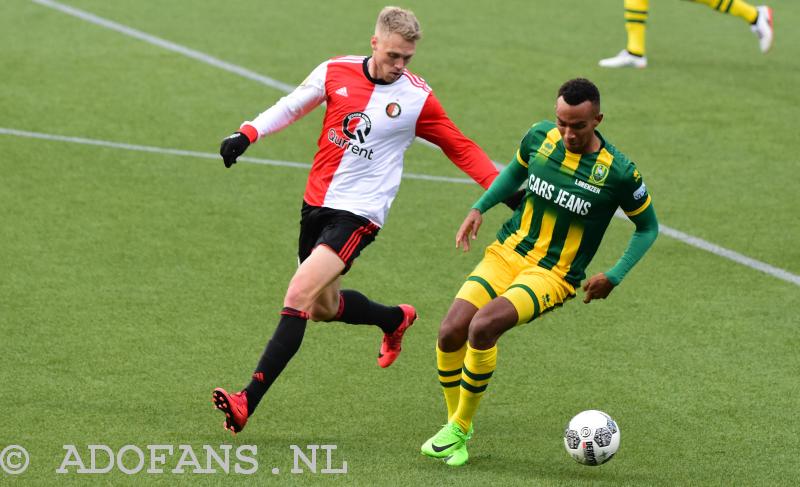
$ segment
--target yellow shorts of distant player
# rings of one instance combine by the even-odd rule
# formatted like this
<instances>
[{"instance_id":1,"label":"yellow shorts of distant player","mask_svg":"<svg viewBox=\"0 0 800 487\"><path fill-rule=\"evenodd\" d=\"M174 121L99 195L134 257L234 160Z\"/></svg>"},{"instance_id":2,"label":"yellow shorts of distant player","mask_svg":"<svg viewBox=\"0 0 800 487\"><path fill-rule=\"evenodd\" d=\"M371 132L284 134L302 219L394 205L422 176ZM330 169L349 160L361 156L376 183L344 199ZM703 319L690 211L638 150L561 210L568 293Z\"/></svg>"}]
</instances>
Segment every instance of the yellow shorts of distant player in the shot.
<instances>
[{"instance_id":1,"label":"yellow shorts of distant player","mask_svg":"<svg viewBox=\"0 0 800 487\"><path fill-rule=\"evenodd\" d=\"M574 287L551 271L533 263L510 248L503 246L498 240L486 248L484 258L471 273L455 297L468 301L480 309L498 296L502 296L510 301L518 313L518 324L526 323L551 310L562 305L565 301L576 296Z\"/></svg>"}]
</instances>

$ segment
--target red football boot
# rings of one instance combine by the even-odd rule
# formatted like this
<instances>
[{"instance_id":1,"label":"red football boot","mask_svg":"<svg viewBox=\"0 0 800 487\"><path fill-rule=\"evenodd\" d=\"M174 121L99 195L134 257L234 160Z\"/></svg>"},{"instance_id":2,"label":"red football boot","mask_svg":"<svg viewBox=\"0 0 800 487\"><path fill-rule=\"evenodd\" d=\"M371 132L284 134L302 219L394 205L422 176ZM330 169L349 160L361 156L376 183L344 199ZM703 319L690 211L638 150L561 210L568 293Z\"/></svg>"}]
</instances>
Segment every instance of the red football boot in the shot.
<instances>
[{"instance_id":1,"label":"red football boot","mask_svg":"<svg viewBox=\"0 0 800 487\"><path fill-rule=\"evenodd\" d=\"M247 395L245 389L235 394L230 394L222 388L215 388L212 394L212 401L217 409L221 410L226 416L224 427L234 433L240 432L246 425L248 418L248 414Z\"/></svg>"},{"instance_id":2,"label":"red football boot","mask_svg":"<svg viewBox=\"0 0 800 487\"><path fill-rule=\"evenodd\" d=\"M401 351L401 344L404 334L409 327L411 327L417 317L416 309L413 306L405 304L398 305L402 310L404 314L403 320L395 331L388 334L384 334L378 356L378 365L383 368L390 366L397 358Z\"/></svg>"}]
</instances>

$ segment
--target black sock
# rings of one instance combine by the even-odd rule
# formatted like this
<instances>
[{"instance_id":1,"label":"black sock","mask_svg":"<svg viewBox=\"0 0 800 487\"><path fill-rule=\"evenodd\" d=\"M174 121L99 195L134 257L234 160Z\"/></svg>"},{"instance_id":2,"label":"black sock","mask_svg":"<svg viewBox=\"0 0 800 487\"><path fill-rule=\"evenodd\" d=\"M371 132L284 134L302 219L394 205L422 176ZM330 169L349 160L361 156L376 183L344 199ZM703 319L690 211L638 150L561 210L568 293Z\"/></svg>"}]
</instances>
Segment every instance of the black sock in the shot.
<instances>
[{"instance_id":1,"label":"black sock","mask_svg":"<svg viewBox=\"0 0 800 487\"><path fill-rule=\"evenodd\" d=\"M342 290L340 293L340 302L339 311L334 319L340 321L351 324L365 324L374 325L380 327L384 333L391 333L397 329L404 319L404 315L402 309L397 306L387 306L371 301L365 296L359 292L354 290Z\"/></svg>"},{"instance_id":2,"label":"black sock","mask_svg":"<svg viewBox=\"0 0 800 487\"><path fill-rule=\"evenodd\" d=\"M246 387L248 404L248 415L252 415L264 395L272 384L277 378L299 348L302 342L308 317L306 313L288 307L282 309L280 321L272 337L266 346L253 375L250 384Z\"/></svg>"}]
</instances>

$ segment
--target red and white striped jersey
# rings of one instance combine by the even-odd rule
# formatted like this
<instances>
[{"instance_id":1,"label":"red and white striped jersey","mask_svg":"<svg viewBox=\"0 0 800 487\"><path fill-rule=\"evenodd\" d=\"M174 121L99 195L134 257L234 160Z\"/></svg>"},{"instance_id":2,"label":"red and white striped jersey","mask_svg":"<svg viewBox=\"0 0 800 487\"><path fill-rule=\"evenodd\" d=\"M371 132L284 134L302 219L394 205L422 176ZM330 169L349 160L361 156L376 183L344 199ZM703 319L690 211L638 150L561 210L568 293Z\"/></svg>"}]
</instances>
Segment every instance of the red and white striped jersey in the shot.
<instances>
[{"instance_id":1,"label":"red and white striped jersey","mask_svg":"<svg viewBox=\"0 0 800 487\"><path fill-rule=\"evenodd\" d=\"M378 226L382 226L400 185L405 151L417 135L439 146L452 161L484 188L488 188L498 173L488 156L455 126L423 79L406 70L398 80L388 83L370 77L367 67L368 58L363 56L343 56L323 62L291 93L253 120L245 122L240 129L253 142L265 135L279 131L324 102L327 106L316 154L308 178L304 199L309 205L345 210L369 219Z\"/></svg>"}]
</instances>

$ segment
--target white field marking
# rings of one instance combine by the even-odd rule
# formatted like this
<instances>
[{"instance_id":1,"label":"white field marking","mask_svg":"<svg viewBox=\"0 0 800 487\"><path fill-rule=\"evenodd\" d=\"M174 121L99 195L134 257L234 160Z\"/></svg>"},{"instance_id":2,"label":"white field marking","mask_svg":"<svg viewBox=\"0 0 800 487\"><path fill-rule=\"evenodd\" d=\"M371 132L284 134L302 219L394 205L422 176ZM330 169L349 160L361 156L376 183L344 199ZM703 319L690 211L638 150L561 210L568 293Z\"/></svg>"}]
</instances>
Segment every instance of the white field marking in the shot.
<instances>
[{"instance_id":1,"label":"white field marking","mask_svg":"<svg viewBox=\"0 0 800 487\"><path fill-rule=\"evenodd\" d=\"M133 151L182 156L218 160L222 160L219 154L195 151L147 146L78 137L66 136L33 132L0 127L0 135L5 135L79 144L96 146ZM311 165L306 163L266 159L244 156L240 156L237 161L264 165L310 169ZM467 184L475 184L472 179L409 173L404 173L403 178Z\"/></svg>"},{"instance_id":2,"label":"white field marking","mask_svg":"<svg viewBox=\"0 0 800 487\"><path fill-rule=\"evenodd\" d=\"M659 229L661 233L696 248L730 260L750 268L767 274L787 282L800 286L800 276L751 258L702 239L661 224ZM0 135L6 135L105 147L117 149L219 160L219 154L138 145L84 138L57 135L11 129L0 127ZM309 169L311 164L297 162L273 160L242 156L238 158L239 161L265 165ZM444 177L421 174L404 173L402 178L465 184L474 184L472 180L467 178ZM627 220L623 212L618 210L614 216Z\"/></svg>"},{"instance_id":3,"label":"white field marking","mask_svg":"<svg viewBox=\"0 0 800 487\"><path fill-rule=\"evenodd\" d=\"M260 83L286 93L293 91L296 87L257 73L241 66L230 63L204 53L115 22L76 8L51 0L30 0L35 3L48 7L97 25L174 52L212 66ZM437 145L418 137L416 141L431 148L440 149ZM502 170L502 165L493 161L498 168Z\"/></svg>"},{"instance_id":4,"label":"white field marking","mask_svg":"<svg viewBox=\"0 0 800 487\"><path fill-rule=\"evenodd\" d=\"M235 74L287 93L294 90L293 86L259 74L240 66L232 64L209 55L143 32L61 3L50 0L32 0L33 2L81 19L97 25L143 41L148 43L180 54L215 67Z\"/></svg>"}]
</instances>

